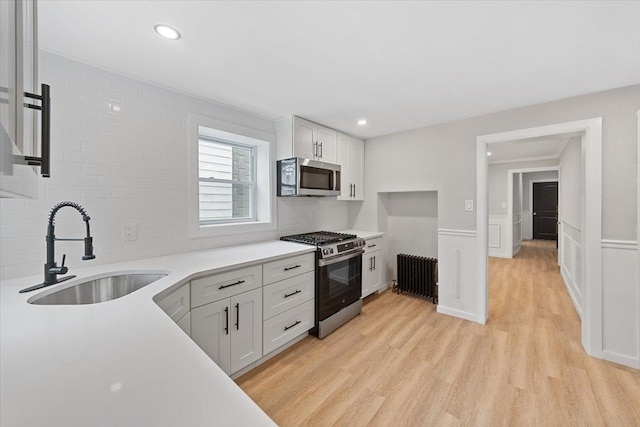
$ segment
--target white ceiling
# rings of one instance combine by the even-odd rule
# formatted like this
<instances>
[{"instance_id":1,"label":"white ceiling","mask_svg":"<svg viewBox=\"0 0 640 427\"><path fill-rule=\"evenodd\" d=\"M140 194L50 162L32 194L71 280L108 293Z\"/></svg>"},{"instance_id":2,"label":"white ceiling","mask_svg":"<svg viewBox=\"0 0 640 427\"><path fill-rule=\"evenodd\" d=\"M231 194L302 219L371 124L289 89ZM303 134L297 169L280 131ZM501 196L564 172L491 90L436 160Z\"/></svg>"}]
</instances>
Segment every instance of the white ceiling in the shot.
<instances>
[{"instance_id":1,"label":"white ceiling","mask_svg":"<svg viewBox=\"0 0 640 427\"><path fill-rule=\"evenodd\" d=\"M640 83L640 2L409 2L389 1L363 2L135 1L39 1L40 47L81 61L273 118L293 113L361 137L370 137L577 95ZM154 33L153 26L159 22L175 26L183 35L178 42L165 40ZM365 117L370 123L362 128L354 122Z\"/></svg>"}]
</instances>

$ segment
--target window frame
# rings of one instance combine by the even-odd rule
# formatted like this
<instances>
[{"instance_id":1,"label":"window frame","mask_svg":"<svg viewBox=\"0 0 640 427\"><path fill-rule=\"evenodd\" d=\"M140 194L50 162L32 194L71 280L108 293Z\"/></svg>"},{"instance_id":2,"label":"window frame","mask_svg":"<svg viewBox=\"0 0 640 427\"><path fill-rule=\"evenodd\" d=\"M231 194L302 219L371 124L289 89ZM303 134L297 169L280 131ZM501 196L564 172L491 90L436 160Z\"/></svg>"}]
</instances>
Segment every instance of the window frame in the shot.
<instances>
[{"instance_id":1,"label":"window frame","mask_svg":"<svg viewBox=\"0 0 640 427\"><path fill-rule=\"evenodd\" d=\"M277 229L277 206L275 178L276 139L275 126L271 127L267 121L254 118L237 118L237 122L248 123L245 125L189 112L187 120L188 168L188 181L187 226L189 238L198 238L247 233L252 233ZM200 224L199 199L199 152L200 128L207 128L207 135L234 143L250 145L255 147L255 183L256 187L255 196L255 221L237 220L206 224Z\"/></svg>"}]
</instances>

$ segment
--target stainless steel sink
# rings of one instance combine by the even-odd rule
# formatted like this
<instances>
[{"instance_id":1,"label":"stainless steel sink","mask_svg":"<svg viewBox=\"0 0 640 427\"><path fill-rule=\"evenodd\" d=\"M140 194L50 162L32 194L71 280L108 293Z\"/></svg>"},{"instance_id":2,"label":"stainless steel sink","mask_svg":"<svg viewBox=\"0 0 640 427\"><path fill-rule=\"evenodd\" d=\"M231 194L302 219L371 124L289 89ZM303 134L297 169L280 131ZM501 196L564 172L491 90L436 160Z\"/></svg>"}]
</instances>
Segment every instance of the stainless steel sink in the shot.
<instances>
[{"instance_id":1,"label":"stainless steel sink","mask_svg":"<svg viewBox=\"0 0 640 427\"><path fill-rule=\"evenodd\" d=\"M95 304L119 298L129 294L150 284L166 276L168 273L132 273L126 274L124 273L79 283L69 287L40 297L36 296L32 299L28 300L29 303L39 305L62 305Z\"/></svg>"}]
</instances>

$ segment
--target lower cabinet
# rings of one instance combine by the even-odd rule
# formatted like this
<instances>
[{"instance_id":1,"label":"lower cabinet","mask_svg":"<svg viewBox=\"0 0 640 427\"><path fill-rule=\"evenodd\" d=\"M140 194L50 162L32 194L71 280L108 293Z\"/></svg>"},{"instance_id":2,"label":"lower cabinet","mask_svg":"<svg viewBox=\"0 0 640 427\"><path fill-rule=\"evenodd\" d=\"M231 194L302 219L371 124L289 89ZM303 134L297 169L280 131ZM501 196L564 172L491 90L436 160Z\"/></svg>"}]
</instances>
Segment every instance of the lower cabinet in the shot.
<instances>
[{"instance_id":1,"label":"lower cabinet","mask_svg":"<svg viewBox=\"0 0 640 427\"><path fill-rule=\"evenodd\" d=\"M285 344L294 338L314 327L315 300L312 299L304 303L264 321L264 351L265 355Z\"/></svg>"},{"instance_id":2,"label":"lower cabinet","mask_svg":"<svg viewBox=\"0 0 640 427\"><path fill-rule=\"evenodd\" d=\"M386 281L384 272L386 267L386 261L382 238L378 237L366 241L365 248L365 252L362 259L362 298L363 298L379 290L384 289Z\"/></svg>"},{"instance_id":3,"label":"lower cabinet","mask_svg":"<svg viewBox=\"0 0 640 427\"><path fill-rule=\"evenodd\" d=\"M191 334L191 314L192 313L188 312L177 322L177 324L186 334L190 336Z\"/></svg>"},{"instance_id":4,"label":"lower cabinet","mask_svg":"<svg viewBox=\"0 0 640 427\"><path fill-rule=\"evenodd\" d=\"M231 374L262 358L262 288L258 288L251 291L243 293L193 309L191 313L191 337L220 368L227 374Z\"/></svg>"}]
</instances>

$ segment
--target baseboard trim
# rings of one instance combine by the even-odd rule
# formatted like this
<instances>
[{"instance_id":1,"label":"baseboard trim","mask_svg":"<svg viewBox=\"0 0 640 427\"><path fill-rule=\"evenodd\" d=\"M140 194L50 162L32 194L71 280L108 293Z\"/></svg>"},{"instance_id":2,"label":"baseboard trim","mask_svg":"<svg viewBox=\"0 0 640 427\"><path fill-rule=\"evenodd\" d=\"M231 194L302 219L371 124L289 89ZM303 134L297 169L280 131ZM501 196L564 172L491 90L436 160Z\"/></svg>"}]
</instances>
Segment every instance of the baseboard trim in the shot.
<instances>
[{"instance_id":1,"label":"baseboard trim","mask_svg":"<svg viewBox=\"0 0 640 427\"><path fill-rule=\"evenodd\" d=\"M488 255L489 257L493 257L509 259L512 258L506 254L502 253L495 253L489 252Z\"/></svg>"},{"instance_id":2,"label":"baseboard trim","mask_svg":"<svg viewBox=\"0 0 640 427\"><path fill-rule=\"evenodd\" d=\"M605 360L626 366L637 369L640 369L640 360L639 358L621 354L611 351L603 350L602 355L604 360Z\"/></svg>"},{"instance_id":3,"label":"baseboard trim","mask_svg":"<svg viewBox=\"0 0 640 427\"><path fill-rule=\"evenodd\" d=\"M570 284L572 282L567 275L564 268L561 266L560 270L562 279L567 290L574 307L581 320L582 320L581 308L580 307L577 299Z\"/></svg>"},{"instance_id":4,"label":"baseboard trim","mask_svg":"<svg viewBox=\"0 0 640 427\"><path fill-rule=\"evenodd\" d=\"M437 310L438 314L439 313L448 315L460 318L474 322L477 322L477 315L473 313L468 312L461 310L445 307L438 303ZM485 323L484 321L480 323Z\"/></svg>"}]
</instances>

